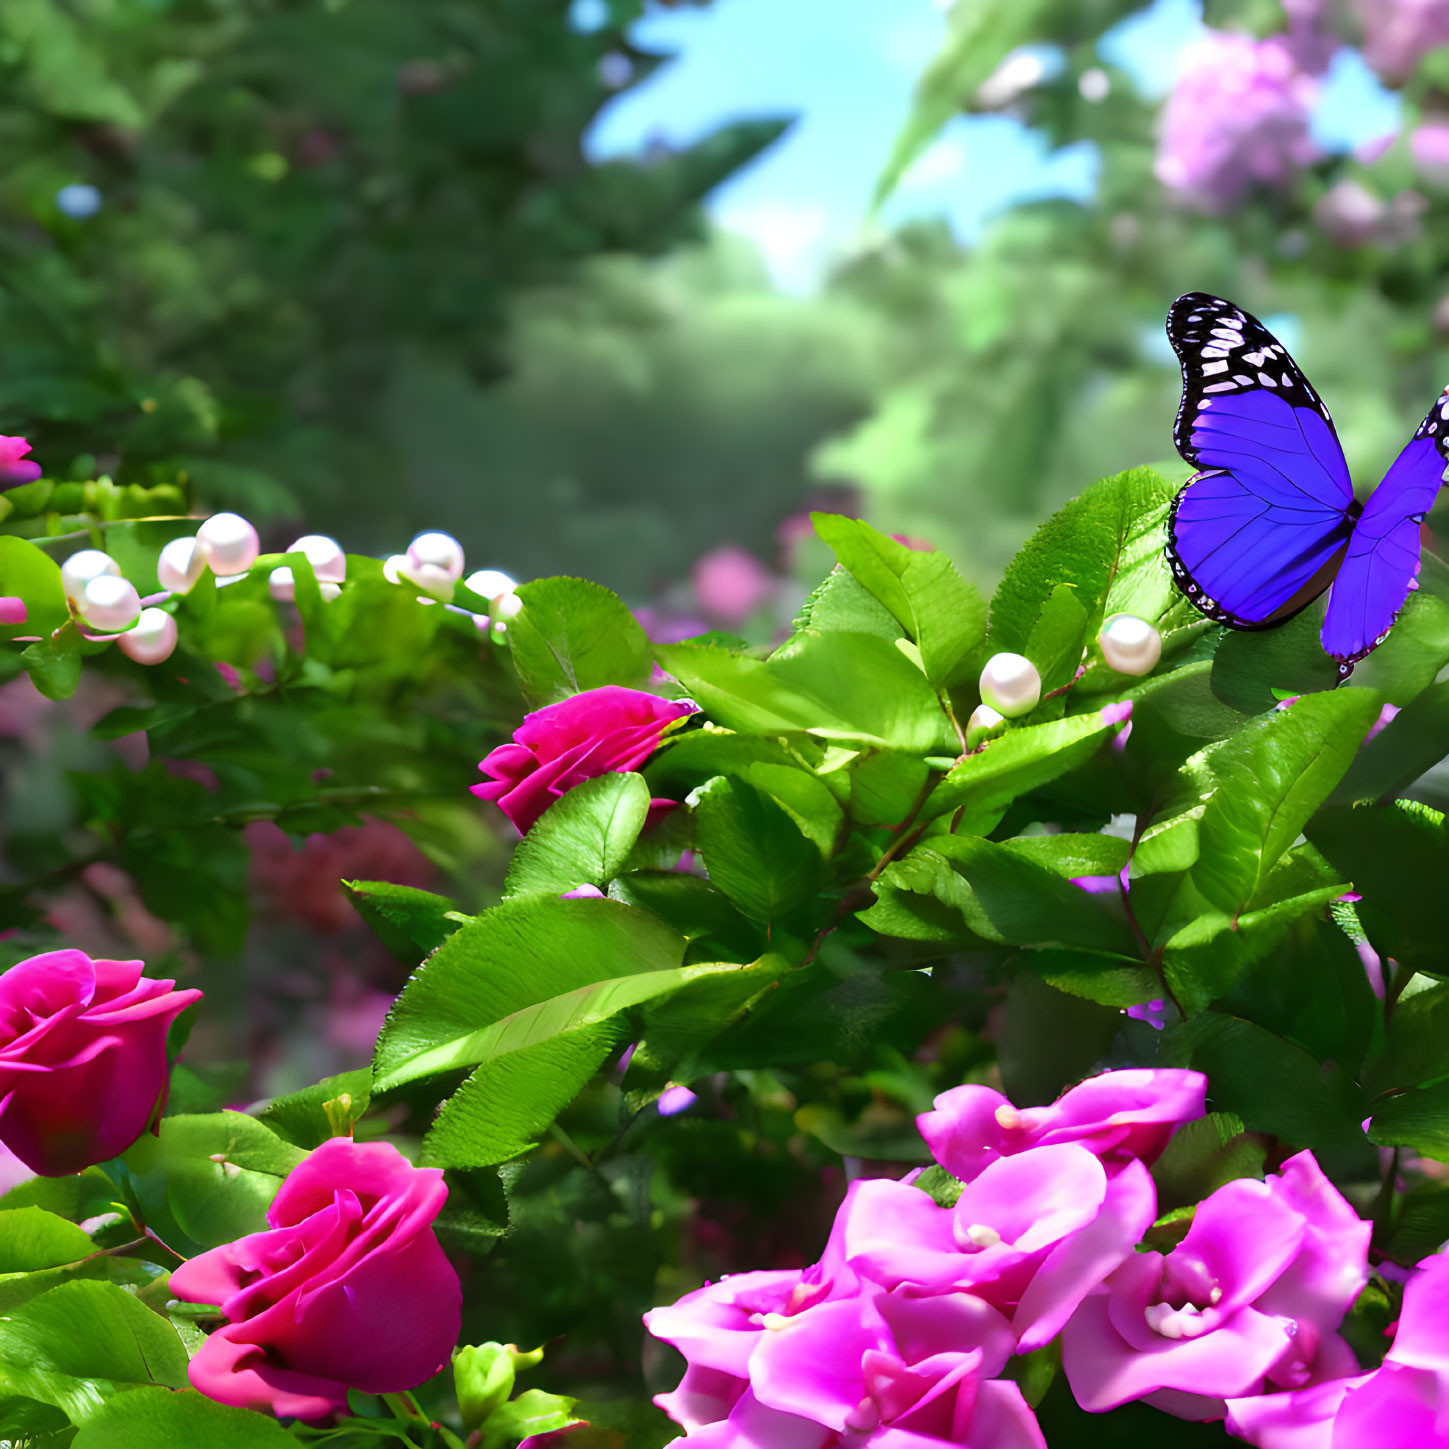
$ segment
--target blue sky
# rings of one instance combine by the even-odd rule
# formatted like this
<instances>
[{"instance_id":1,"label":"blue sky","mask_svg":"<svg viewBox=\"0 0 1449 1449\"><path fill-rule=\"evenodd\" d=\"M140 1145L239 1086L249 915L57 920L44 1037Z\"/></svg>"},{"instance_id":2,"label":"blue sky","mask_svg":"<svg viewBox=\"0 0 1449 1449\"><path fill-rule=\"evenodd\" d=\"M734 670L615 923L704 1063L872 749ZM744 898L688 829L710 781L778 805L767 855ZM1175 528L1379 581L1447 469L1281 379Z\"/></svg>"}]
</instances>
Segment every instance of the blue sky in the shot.
<instances>
[{"instance_id":1,"label":"blue sky","mask_svg":"<svg viewBox=\"0 0 1449 1449\"><path fill-rule=\"evenodd\" d=\"M709 207L719 225L752 237L762 249L778 283L792 290L809 290L829 260L861 236L872 188L909 109L913 84L939 45L946 22L944 0L715 0L711 7L662 10L643 19L633 32L637 44L677 57L645 83L626 92L603 112L588 141L592 155L635 153L652 138L688 143L729 119L793 113L800 118L783 141L716 192ZM1090 146L1050 153L1040 139L1007 117L959 118L914 166L884 212L886 221L943 213L965 240L978 235L985 218L1014 201L1049 195L1091 196L1097 160ZM1158 93L1169 89L1181 49L1202 29L1198 0L1158 0L1148 10L1117 27L1103 42L1105 55ZM1352 52L1342 52L1324 86L1314 130L1323 144L1347 147L1393 128L1396 105ZM576 23L588 28L600 0L575 0Z\"/></svg>"}]
</instances>

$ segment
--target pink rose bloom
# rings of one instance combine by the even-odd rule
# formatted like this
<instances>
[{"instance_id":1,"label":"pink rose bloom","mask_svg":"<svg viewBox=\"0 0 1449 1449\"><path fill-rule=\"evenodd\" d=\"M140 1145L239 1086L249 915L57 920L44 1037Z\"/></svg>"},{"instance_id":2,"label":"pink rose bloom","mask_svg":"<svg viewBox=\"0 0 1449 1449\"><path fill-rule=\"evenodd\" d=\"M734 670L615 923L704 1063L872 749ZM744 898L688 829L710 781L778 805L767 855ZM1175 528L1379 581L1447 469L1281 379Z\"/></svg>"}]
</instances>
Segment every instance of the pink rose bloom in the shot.
<instances>
[{"instance_id":1,"label":"pink rose bloom","mask_svg":"<svg viewBox=\"0 0 1449 1449\"><path fill-rule=\"evenodd\" d=\"M42 476L42 467L35 461L24 456L31 451L31 446L25 438L0 435L0 490L36 481Z\"/></svg>"},{"instance_id":2,"label":"pink rose bloom","mask_svg":"<svg viewBox=\"0 0 1449 1449\"><path fill-rule=\"evenodd\" d=\"M1410 149L1415 163L1422 172L1432 180L1442 184L1449 180L1449 125L1442 120L1418 126L1410 135Z\"/></svg>"},{"instance_id":3,"label":"pink rose bloom","mask_svg":"<svg viewBox=\"0 0 1449 1449\"><path fill-rule=\"evenodd\" d=\"M68 1175L122 1153L149 1127L163 1105L168 1083L166 1035L177 1015L203 995L198 989L174 990L175 981L143 979L141 961L94 960L79 950L66 949L28 958L0 976L0 1142L37 1174L52 1176Z\"/></svg>"},{"instance_id":4,"label":"pink rose bloom","mask_svg":"<svg viewBox=\"0 0 1449 1449\"><path fill-rule=\"evenodd\" d=\"M1335 1379L1306 1389L1229 1401L1227 1426L1232 1433L1263 1449L1424 1449L1449 1442L1449 1258L1440 1255L1426 1260L1406 1285L1395 1340L1381 1367L1373 1372Z\"/></svg>"},{"instance_id":5,"label":"pink rose bloom","mask_svg":"<svg viewBox=\"0 0 1449 1449\"><path fill-rule=\"evenodd\" d=\"M607 773L635 771L656 751L667 725L696 711L693 703L666 700L641 691L615 686L592 689L527 715L510 742L494 749L478 768L493 779L469 788L481 799L496 802L521 833L525 833L554 801L578 784ZM655 808L668 808L673 802L658 800Z\"/></svg>"},{"instance_id":6,"label":"pink rose bloom","mask_svg":"<svg viewBox=\"0 0 1449 1449\"><path fill-rule=\"evenodd\" d=\"M732 544L725 544L705 553L693 566L692 579L696 597L703 611L731 626L740 624L756 611L775 589L775 578L752 554Z\"/></svg>"},{"instance_id":7,"label":"pink rose bloom","mask_svg":"<svg viewBox=\"0 0 1449 1449\"><path fill-rule=\"evenodd\" d=\"M1049 1106L1017 1109L1001 1094L985 1086L965 1085L936 1097L933 1110L918 1117L917 1125L936 1160L955 1176L967 1182L996 1159L1042 1145L1077 1143L1101 1158L1109 1173L1132 1159L1154 1162L1178 1126L1205 1115L1206 1078L1198 1072L1174 1069L1133 1069L1104 1072L1071 1088Z\"/></svg>"},{"instance_id":8,"label":"pink rose bloom","mask_svg":"<svg viewBox=\"0 0 1449 1449\"><path fill-rule=\"evenodd\" d=\"M860 1275L889 1289L908 1287L940 1295L969 1291L1008 1316L1023 1353L1051 1342L1083 1300L1129 1257L1156 1216L1156 1195L1150 1175L1140 1161L1127 1160L1111 1178L1098 1157L1082 1145L1066 1143L1039 1147L992 1162L966 1184L954 1207L944 1208L915 1186L885 1179L859 1182L853 1199L842 1211L846 1257Z\"/></svg>"},{"instance_id":9,"label":"pink rose bloom","mask_svg":"<svg viewBox=\"0 0 1449 1449\"><path fill-rule=\"evenodd\" d=\"M171 1274L170 1289L177 1298L218 1305L229 1323L212 1333L188 1365L192 1386L218 1402L317 1423L345 1411L348 1388L376 1394L408 1391L439 1372L447 1363L461 1328L461 1286L431 1227L448 1194L439 1169L414 1169L391 1144L333 1137L289 1173L266 1215L272 1231L256 1233L193 1258Z\"/></svg>"},{"instance_id":10,"label":"pink rose bloom","mask_svg":"<svg viewBox=\"0 0 1449 1449\"><path fill-rule=\"evenodd\" d=\"M753 1449L764 1444L806 1449L828 1446L857 1449L930 1449L937 1445L970 1445L974 1449L1046 1449L1045 1440L1016 1383L996 1378L1011 1353L1012 1337L1000 1317L987 1305L967 1294L930 1298L876 1291L855 1299L821 1304L762 1338L750 1361L750 1388L724 1422L687 1437L716 1449Z\"/></svg>"},{"instance_id":11,"label":"pink rose bloom","mask_svg":"<svg viewBox=\"0 0 1449 1449\"><path fill-rule=\"evenodd\" d=\"M1301 1152L1266 1182L1246 1179L1229 1182L1199 1205L1185 1238L1171 1253L1135 1252L1075 1313L1063 1333L1063 1367L1078 1403L1089 1412L1103 1412L1138 1398L1185 1419L1222 1419L1229 1400L1260 1393L1270 1384L1295 1389L1355 1371L1357 1361L1336 1330L1366 1281L1370 1224L1361 1220L1323 1174L1310 1152Z\"/></svg>"}]
</instances>

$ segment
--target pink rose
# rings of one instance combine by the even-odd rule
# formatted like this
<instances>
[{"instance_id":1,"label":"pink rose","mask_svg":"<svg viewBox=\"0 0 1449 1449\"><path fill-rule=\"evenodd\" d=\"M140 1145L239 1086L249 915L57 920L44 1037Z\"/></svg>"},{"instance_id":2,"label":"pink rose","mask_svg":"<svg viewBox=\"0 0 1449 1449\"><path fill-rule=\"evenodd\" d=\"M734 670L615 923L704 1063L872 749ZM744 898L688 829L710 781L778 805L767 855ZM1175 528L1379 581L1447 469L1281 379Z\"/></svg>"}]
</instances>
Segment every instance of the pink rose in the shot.
<instances>
[{"instance_id":1,"label":"pink rose","mask_svg":"<svg viewBox=\"0 0 1449 1449\"><path fill-rule=\"evenodd\" d=\"M527 715L509 743L494 749L478 768L493 779L470 789L481 799L496 802L521 833L525 833L554 801L578 784L607 773L635 771L656 751L667 725L695 711L695 705L617 686L606 686L584 692ZM667 807L674 802L659 800L655 807Z\"/></svg>"},{"instance_id":2,"label":"pink rose","mask_svg":"<svg viewBox=\"0 0 1449 1449\"><path fill-rule=\"evenodd\" d=\"M1048 1107L1017 1108L1001 1094L983 1086L969 1085L953 1089L936 1098L933 1111L921 1115L916 1122L935 1159L956 1177L969 1181L995 1160L1038 1146L1077 1143L1099 1157L1110 1174L1131 1159L1153 1162L1178 1126L1205 1115L1206 1078L1198 1072L1173 1069L1130 1069L1104 1072L1070 1089Z\"/></svg>"},{"instance_id":3,"label":"pink rose","mask_svg":"<svg viewBox=\"0 0 1449 1449\"><path fill-rule=\"evenodd\" d=\"M32 957L0 976L0 1141L34 1172L50 1177L71 1174L123 1152L147 1129L163 1104L168 1083L165 1039L175 1017L203 994L196 989L173 991L174 981L143 979L141 961L94 960L79 950L67 949Z\"/></svg>"},{"instance_id":4,"label":"pink rose","mask_svg":"<svg viewBox=\"0 0 1449 1449\"><path fill-rule=\"evenodd\" d=\"M32 482L42 477L42 468L38 463L25 457L32 447L24 437L0 435L0 490Z\"/></svg>"},{"instance_id":5,"label":"pink rose","mask_svg":"<svg viewBox=\"0 0 1449 1449\"><path fill-rule=\"evenodd\" d=\"M1242 1178L1224 1185L1199 1205L1183 1241L1169 1253L1135 1252L1077 1311L1063 1333L1063 1368L1080 1406L1101 1413L1138 1398L1185 1419L1224 1418L1227 1400L1262 1393L1269 1385L1296 1389L1355 1371L1357 1361L1336 1330L1366 1281L1370 1224L1361 1220L1324 1175L1310 1152L1301 1152L1266 1182Z\"/></svg>"},{"instance_id":6,"label":"pink rose","mask_svg":"<svg viewBox=\"0 0 1449 1449\"><path fill-rule=\"evenodd\" d=\"M229 1322L210 1336L188 1366L192 1386L219 1402L316 1422L345 1411L348 1388L370 1393L406 1392L436 1374L447 1362L458 1337L461 1314L461 1286L431 1227L448 1194L439 1169L414 1169L392 1145L334 1138L321 1145L290 1173L266 1214L271 1229L203 1253L172 1273L169 1286L178 1299L217 1304Z\"/></svg>"},{"instance_id":7,"label":"pink rose","mask_svg":"<svg viewBox=\"0 0 1449 1449\"><path fill-rule=\"evenodd\" d=\"M993 1162L965 1185L955 1205L946 1209L913 1185L881 1179L861 1182L841 1213L846 1258L857 1274L883 1286L936 1294L971 1292L1008 1317L1023 1353L1042 1346L1054 1338L1085 1297L1128 1258L1157 1214L1153 1182L1141 1161L1129 1161L1111 1176L1097 1156L1079 1144L1067 1143L1036 1148Z\"/></svg>"},{"instance_id":8,"label":"pink rose","mask_svg":"<svg viewBox=\"0 0 1449 1449\"><path fill-rule=\"evenodd\" d=\"M1371 1372L1333 1379L1308 1388L1229 1401L1227 1425L1231 1433L1263 1449L1420 1449L1449 1442L1449 1257L1437 1256L1424 1261L1406 1286L1394 1341L1380 1368Z\"/></svg>"}]
</instances>

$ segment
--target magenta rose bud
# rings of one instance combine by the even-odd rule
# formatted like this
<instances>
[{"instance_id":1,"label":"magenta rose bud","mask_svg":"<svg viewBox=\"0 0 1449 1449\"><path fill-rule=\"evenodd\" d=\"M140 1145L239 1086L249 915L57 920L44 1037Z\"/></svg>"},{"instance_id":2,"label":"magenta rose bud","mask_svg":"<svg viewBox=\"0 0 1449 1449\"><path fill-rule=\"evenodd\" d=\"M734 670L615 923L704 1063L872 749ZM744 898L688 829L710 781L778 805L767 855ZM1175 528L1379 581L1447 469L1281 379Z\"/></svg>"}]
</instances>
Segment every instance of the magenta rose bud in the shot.
<instances>
[{"instance_id":1,"label":"magenta rose bud","mask_svg":"<svg viewBox=\"0 0 1449 1449\"><path fill-rule=\"evenodd\" d=\"M527 715L509 743L494 749L478 768L493 778L470 789L481 799L496 802L521 833L525 833L555 800L582 782L612 772L628 772L638 769L656 750L667 726L697 709L691 702L666 700L645 692L616 686L606 686L584 692ZM674 802L654 801L655 807L667 807Z\"/></svg>"},{"instance_id":2,"label":"magenta rose bud","mask_svg":"<svg viewBox=\"0 0 1449 1449\"><path fill-rule=\"evenodd\" d=\"M168 1082L165 1038L174 1019L203 994L198 989L172 990L175 981L143 979L141 961L94 960L79 950L67 949L28 958L0 976L0 1141L34 1172L48 1176L68 1175L122 1153L149 1127L163 1102Z\"/></svg>"},{"instance_id":3,"label":"magenta rose bud","mask_svg":"<svg viewBox=\"0 0 1449 1449\"><path fill-rule=\"evenodd\" d=\"M375 1394L405 1392L443 1369L459 1336L462 1287L431 1226L448 1195L439 1169L415 1169L392 1145L334 1138L321 1145L288 1175L266 1215L272 1231L256 1233L193 1258L171 1274L170 1289L177 1298L218 1305L229 1323L213 1332L189 1364L191 1385L217 1402L322 1423L345 1411L348 1388Z\"/></svg>"},{"instance_id":4,"label":"magenta rose bud","mask_svg":"<svg viewBox=\"0 0 1449 1449\"><path fill-rule=\"evenodd\" d=\"M0 490L36 481L42 476L42 468L36 461L25 457L32 447L24 437L0 435Z\"/></svg>"}]
</instances>

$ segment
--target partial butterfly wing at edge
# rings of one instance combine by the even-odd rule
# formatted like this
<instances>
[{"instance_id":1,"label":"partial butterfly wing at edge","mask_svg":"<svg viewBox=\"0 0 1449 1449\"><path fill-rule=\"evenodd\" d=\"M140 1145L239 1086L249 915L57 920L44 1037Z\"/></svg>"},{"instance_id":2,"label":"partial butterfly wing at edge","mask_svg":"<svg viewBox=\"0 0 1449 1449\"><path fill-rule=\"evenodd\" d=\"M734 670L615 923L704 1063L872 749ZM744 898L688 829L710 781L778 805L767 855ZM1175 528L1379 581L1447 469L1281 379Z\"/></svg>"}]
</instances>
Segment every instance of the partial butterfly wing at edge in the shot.
<instances>
[{"instance_id":1,"label":"partial butterfly wing at edge","mask_svg":"<svg viewBox=\"0 0 1449 1449\"><path fill-rule=\"evenodd\" d=\"M1446 388L1368 500L1355 527L1325 615L1321 638L1325 651L1339 659L1340 674L1346 677L1354 663L1382 643L1413 588L1420 568L1420 530L1425 516L1433 507L1449 456L1449 392Z\"/></svg>"},{"instance_id":2,"label":"partial butterfly wing at edge","mask_svg":"<svg viewBox=\"0 0 1449 1449\"><path fill-rule=\"evenodd\" d=\"M1345 458L1325 406L1280 342L1257 319L1224 299L1192 292L1174 302L1167 319L1167 334L1183 368L1183 392L1173 436L1180 455L1201 471L1177 494L1171 513L1167 554L1176 584L1198 610L1211 619L1242 630L1278 624L1326 590L1347 547L1357 509Z\"/></svg>"}]
</instances>

